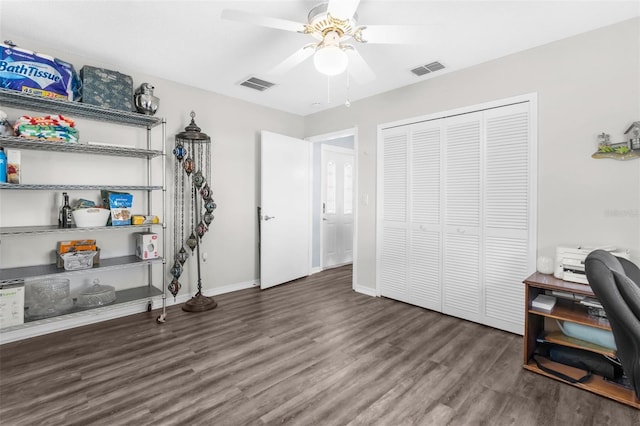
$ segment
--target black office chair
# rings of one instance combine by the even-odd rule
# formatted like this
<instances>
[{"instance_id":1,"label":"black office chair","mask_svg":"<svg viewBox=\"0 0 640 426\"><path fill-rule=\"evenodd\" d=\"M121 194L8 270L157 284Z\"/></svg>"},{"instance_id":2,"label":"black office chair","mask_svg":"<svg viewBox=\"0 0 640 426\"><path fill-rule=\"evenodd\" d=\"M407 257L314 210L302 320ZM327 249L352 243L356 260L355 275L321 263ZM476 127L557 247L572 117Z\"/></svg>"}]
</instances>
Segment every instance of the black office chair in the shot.
<instances>
[{"instance_id":1,"label":"black office chair","mask_svg":"<svg viewBox=\"0 0 640 426\"><path fill-rule=\"evenodd\" d=\"M595 250L588 255L585 261L585 268L588 281L595 295L602 304L611 326L617 349L617 356L621 363L624 371L635 391L637 397L640 398L640 269L633 263L625 259L615 257L611 253L601 250Z\"/></svg>"}]
</instances>

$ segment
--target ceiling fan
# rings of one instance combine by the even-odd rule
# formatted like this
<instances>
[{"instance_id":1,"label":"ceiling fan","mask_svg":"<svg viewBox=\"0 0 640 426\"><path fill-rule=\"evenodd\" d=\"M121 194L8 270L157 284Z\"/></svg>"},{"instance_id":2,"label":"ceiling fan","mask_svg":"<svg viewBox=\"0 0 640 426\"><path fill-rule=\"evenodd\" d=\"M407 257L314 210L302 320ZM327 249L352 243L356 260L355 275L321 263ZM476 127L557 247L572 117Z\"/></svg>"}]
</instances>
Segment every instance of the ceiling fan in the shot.
<instances>
[{"instance_id":1,"label":"ceiling fan","mask_svg":"<svg viewBox=\"0 0 640 426\"><path fill-rule=\"evenodd\" d=\"M340 74L346 70L359 84L365 84L375 79L375 75L369 66L353 45L346 42L352 41L360 43L409 44L420 43L424 38L424 26L380 25L358 25L356 13L360 0L330 0L319 4L310 10L307 23L300 23L289 20L258 15L238 10L226 9L222 11L221 17L225 19L253 24L271 28L307 34L313 37L315 41L304 46L295 52L270 71L269 74L277 75L285 73L301 63L313 55L315 68L320 72L330 76Z\"/></svg>"}]
</instances>

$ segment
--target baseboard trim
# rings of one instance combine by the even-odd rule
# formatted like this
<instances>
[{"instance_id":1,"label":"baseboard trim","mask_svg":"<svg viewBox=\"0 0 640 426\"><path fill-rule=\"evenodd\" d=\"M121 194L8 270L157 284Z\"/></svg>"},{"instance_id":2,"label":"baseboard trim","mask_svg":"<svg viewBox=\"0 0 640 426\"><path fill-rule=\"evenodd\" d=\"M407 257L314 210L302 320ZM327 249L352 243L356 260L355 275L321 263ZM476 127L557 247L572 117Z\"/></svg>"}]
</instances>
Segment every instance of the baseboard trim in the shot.
<instances>
[{"instance_id":1,"label":"baseboard trim","mask_svg":"<svg viewBox=\"0 0 640 426\"><path fill-rule=\"evenodd\" d=\"M357 285L353 287L354 291L363 294L373 297L377 297L378 296L376 293L376 289L368 287L360 286Z\"/></svg>"},{"instance_id":2,"label":"baseboard trim","mask_svg":"<svg viewBox=\"0 0 640 426\"><path fill-rule=\"evenodd\" d=\"M220 287L216 287L212 289L208 289L203 292L204 295L210 297L214 296L228 293L236 291L248 289L250 288L259 287L259 280L254 280L252 281L248 281L229 285Z\"/></svg>"}]
</instances>

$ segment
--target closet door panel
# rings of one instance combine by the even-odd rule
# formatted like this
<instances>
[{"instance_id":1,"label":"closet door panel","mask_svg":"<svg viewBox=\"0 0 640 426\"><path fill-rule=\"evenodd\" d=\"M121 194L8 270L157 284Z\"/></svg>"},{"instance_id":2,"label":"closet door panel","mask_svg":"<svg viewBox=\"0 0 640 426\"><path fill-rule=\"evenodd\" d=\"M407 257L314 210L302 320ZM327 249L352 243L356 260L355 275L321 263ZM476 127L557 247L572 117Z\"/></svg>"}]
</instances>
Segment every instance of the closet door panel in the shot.
<instances>
[{"instance_id":1,"label":"closet door panel","mask_svg":"<svg viewBox=\"0 0 640 426\"><path fill-rule=\"evenodd\" d=\"M395 131L393 132L385 132L383 144L383 159L384 163L383 170L383 223L406 223L407 219L407 185L408 171L407 164L408 156L407 147L409 135L406 130L402 132Z\"/></svg>"},{"instance_id":2,"label":"closet door panel","mask_svg":"<svg viewBox=\"0 0 640 426\"><path fill-rule=\"evenodd\" d=\"M407 289L407 273L408 268L407 255L408 241L407 234L407 230L403 228L385 227L383 236L381 257L380 274L380 295L408 303L412 303Z\"/></svg>"},{"instance_id":3,"label":"closet door panel","mask_svg":"<svg viewBox=\"0 0 640 426\"><path fill-rule=\"evenodd\" d=\"M484 198L485 226L483 231L485 236L484 252L485 278L484 286L485 314L484 322L495 327L521 334L524 330L524 316L520 307L524 305L524 288L521 284L522 277L527 276L531 271L530 266L534 257L532 241L536 238L532 235L531 228L534 213L531 207L532 192L531 171L532 166L529 103L524 103L500 108L485 112L486 133L485 142L485 194Z\"/></svg>"},{"instance_id":4,"label":"closet door panel","mask_svg":"<svg viewBox=\"0 0 640 426\"><path fill-rule=\"evenodd\" d=\"M409 303L440 312L442 310L441 295L441 232L437 231L430 231L422 229L416 229L411 232L408 286L409 296L411 300Z\"/></svg>"},{"instance_id":5,"label":"closet door panel","mask_svg":"<svg viewBox=\"0 0 640 426\"><path fill-rule=\"evenodd\" d=\"M481 318L480 255L480 239L478 235L456 234L445 234L444 248L443 313L480 323Z\"/></svg>"},{"instance_id":6,"label":"closet door panel","mask_svg":"<svg viewBox=\"0 0 640 426\"><path fill-rule=\"evenodd\" d=\"M528 257L528 244L527 240L499 237L486 237L484 252L485 253L484 298L485 318L483 322L488 325L518 334L523 334L524 320L524 312L522 308L525 303L521 280L530 273L522 260Z\"/></svg>"},{"instance_id":7,"label":"closet door panel","mask_svg":"<svg viewBox=\"0 0 640 426\"><path fill-rule=\"evenodd\" d=\"M471 227L478 227L480 223L480 200L481 128L480 113L472 113L459 117L452 118L446 120L445 146L445 221L447 225Z\"/></svg>"},{"instance_id":8,"label":"closet door panel","mask_svg":"<svg viewBox=\"0 0 640 426\"><path fill-rule=\"evenodd\" d=\"M410 171L411 222L424 225L433 225L440 226L441 222L441 139L441 120L412 126L411 138Z\"/></svg>"},{"instance_id":9,"label":"closet door panel","mask_svg":"<svg viewBox=\"0 0 640 426\"><path fill-rule=\"evenodd\" d=\"M379 255L380 259L378 272L380 295L409 303L407 287L408 261L407 254L409 241L408 236L408 166L407 168L409 131L405 129L392 129L384 131L380 157L383 164L381 176L382 196L382 224Z\"/></svg>"},{"instance_id":10,"label":"closet door panel","mask_svg":"<svg viewBox=\"0 0 640 426\"><path fill-rule=\"evenodd\" d=\"M477 112L445 119L444 157L444 222L443 267L443 312L452 315L474 321L481 321L482 276L480 251L481 247L480 225L481 220L481 146L482 114Z\"/></svg>"},{"instance_id":11,"label":"closet door panel","mask_svg":"<svg viewBox=\"0 0 640 426\"><path fill-rule=\"evenodd\" d=\"M529 226L529 199L530 177L528 172L530 159L528 154L529 150L529 123L528 104L520 104L486 112L486 182L485 227L490 228L526 231Z\"/></svg>"},{"instance_id":12,"label":"closet door panel","mask_svg":"<svg viewBox=\"0 0 640 426\"><path fill-rule=\"evenodd\" d=\"M410 174L409 178L410 186L410 236L408 290L412 303L425 308L438 311L442 310L441 281L441 237L442 233L441 220L441 183L442 119L428 122L411 125L410 152Z\"/></svg>"}]
</instances>

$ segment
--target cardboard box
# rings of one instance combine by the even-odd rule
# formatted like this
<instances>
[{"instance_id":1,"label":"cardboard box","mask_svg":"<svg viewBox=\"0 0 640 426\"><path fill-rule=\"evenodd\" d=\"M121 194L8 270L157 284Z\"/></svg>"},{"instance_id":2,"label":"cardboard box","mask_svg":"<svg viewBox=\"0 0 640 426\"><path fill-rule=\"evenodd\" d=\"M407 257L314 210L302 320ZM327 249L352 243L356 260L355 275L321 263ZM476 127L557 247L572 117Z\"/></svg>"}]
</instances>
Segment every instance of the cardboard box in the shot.
<instances>
[{"instance_id":1,"label":"cardboard box","mask_svg":"<svg viewBox=\"0 0 640 426\"><path fill-rule=\"evenodd\" d=\"M79 240L59 241L57 245L57 250L61 255L68 252L83 251L95 251L97 248L96 244L96 240L92 239L88 239L86 240Z\"/></svg>"},{"instance_id":2,"label":"cardboard box","mask_svg":"<svg viewBox=\"0 0 640 426\"><path fill-rule=\"evenodd\" d=\"M80 77L82 81L82 97L81 101L85 103L113 109L129 111L133 111L133 81L130 76L111 70L84 65L80 70Z\"/></svg>"},{"instance_id":3,"label":"cardboard box","mask_svg":"<svg viewBox=\"0 0 640 426\"><path fill-rule=\"evenodd\" d=\"M159 220L158 216L152 215L132 215L131 220L131 224L134 225L139 225L158 224Z\"/></svg>"},{"instance_id":4,"label":"cardboard box","mask_svg":"<svg viewBox=\"0 0 640 426\"><path fill-rule=\"evenodd\" d=\"M3 328L23 324L24 322L25 296L24 290L25 292L24 284L13 284L9 285L0 285L0 329Z\"/></svg>"},{"instance_id":5,"label":"cardboard box","mask_svg":"<svg viewBox=\"0 0 640 426\"><path fill-rule=\"evenodd\" d=\"M136 233L136 256L141 259L145 260L150 259L154 259L159 257L159 251L158 253L159 246L158 235L155 233L147 232L145 233Z\"/></svg>"}]
</instances>

